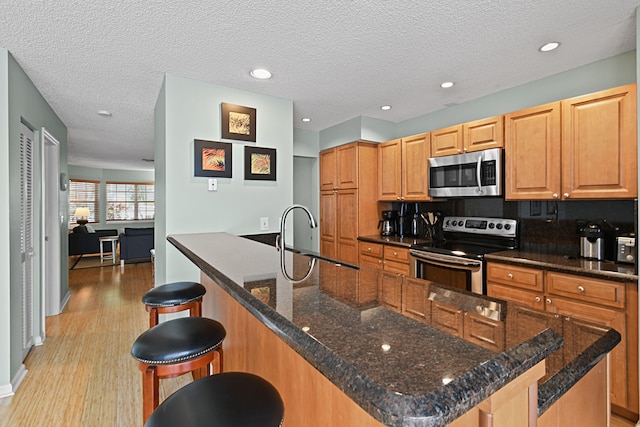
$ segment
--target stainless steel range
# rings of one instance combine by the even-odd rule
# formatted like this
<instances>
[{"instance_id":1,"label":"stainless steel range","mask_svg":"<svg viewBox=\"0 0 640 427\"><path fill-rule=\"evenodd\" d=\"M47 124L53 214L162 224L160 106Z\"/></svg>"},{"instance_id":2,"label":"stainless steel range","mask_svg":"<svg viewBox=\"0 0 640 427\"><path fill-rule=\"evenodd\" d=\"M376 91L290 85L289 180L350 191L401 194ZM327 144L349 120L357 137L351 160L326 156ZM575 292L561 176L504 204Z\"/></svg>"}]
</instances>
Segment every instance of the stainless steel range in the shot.
<instances>
[{"instance_id":1,"label":"stainless steel range","mask_svg":"<svg viewBox=\"0 0 640 427\"><path fill-rule=\"evenodd\" d=\"M443 240L412 246L410 250L411 258L411 276L463 289L479 294L486 294L484 254L518 248L518 224L516 220L511 219L480 217L444 217L442 224Z\"/></svg>"}]
</instances>

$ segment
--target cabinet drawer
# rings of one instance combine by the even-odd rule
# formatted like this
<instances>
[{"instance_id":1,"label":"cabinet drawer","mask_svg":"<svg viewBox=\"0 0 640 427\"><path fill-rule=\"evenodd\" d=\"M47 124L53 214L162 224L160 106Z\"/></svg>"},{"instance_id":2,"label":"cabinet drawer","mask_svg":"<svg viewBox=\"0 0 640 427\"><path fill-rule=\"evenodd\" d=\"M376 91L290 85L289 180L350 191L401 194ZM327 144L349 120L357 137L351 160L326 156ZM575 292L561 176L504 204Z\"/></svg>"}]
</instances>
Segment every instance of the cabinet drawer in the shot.
<instances>
[{"instance_id":1,"label":"cabinet drawer","mask_svg":"<svg viewBox=\"0 0 640 427\"><path fill-rule=\"evenodd\" d=\"M359 248L360 254L367 256L371 256L383 258L383 245L374 243L364 242L359 242Z\"/></svg>"},{"instance_id":2,"label":"cabinet drawer","mask_svg":"<svg viewBox=\"0 0 640 427\"><path fill-rule=\"evenodd\" d=\"M410 257L409 248L402 248L395 246L384 245L384 259L398 262L409 263Z\"/></svg>"},{"instance_id":3,"label":"cabinet drawer","mask_svg":"<svg viewBox=\"0 0 640 427\"><path fill-rule=\"evenodd\" d=\"M502 264L488 263L487 266L487 281L490 281L541 292L543 291L543 271L539 270L516 266Z\"/></svg>"},{"instance_id":4,"label":"cabinet drawer","mask_svg":"<svg viewBox=\"0 0 640 427\"><path fill-rule=\"evenodd\" d=\"M590 302L614 307L623 308L625 304L625 285L621 282L615 282L587 277L551 272L546 272L547 294L561 296L577 299L584 302Z\"/></svg>"}]
</instances>

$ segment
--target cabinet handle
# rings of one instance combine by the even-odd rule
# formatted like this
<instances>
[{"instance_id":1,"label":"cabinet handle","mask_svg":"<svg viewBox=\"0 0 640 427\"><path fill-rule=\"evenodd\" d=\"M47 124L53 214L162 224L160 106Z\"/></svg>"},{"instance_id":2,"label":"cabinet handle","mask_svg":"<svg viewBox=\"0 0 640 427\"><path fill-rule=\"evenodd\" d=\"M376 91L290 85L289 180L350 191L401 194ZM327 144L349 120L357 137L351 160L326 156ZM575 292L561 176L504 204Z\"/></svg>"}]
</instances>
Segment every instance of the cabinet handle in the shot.
<instances>
[{"instance_id":1,"label":"cabinet handle","mask_svg":"<svg viewBox=\"0 0 640 427\"><path fill-rule=\"evenodd\" d=\"M398 195L397 200L401 200L401 199Z\"/></svg>"},{"instance_id":2,"label":"cabinet handle","mask_svg":"<svg viewBox=\"0 0 640 427\"><path fill-rule=\"evenodd\" d=\"M397 252L393 252L393 255L397 257L398 255L398 253Z\"/></svg>"},{"instance_id":3,"label":"cabinet handle","mask_svg":"<svg viewBox=\"0 0 640 427\"><path fill-rule=\"evenodd\" d=\"M466 146L463 150L463 152L465 152L466 154L467 150L467 149Z\"/></svg>"},{"instance_id":4,"label":"cabinet handle","mask_svg":"<svg viewBox=\"0 0 640 427\"><path fill-rule=\"evenodd\" d=\"M581 285L580 284L577 288L580 292L584 292L585 290L585 288Z\"/></svg>"},{"instance_id":5,"label":"cabinet handle","mask_svg":"<svg viewBox=\"0 0 640 427\"><path fill-rule=\"evenodd\" d=\"M373 248L369 247L366 249L370 252L373 250L371 249Z\"/></svg>"},{"instance_id":6,"label":"cabinet handle","mask_svg":"<svg viewBox=\"0 0 640 427\"><path fill-rule=\"evenodd\" d=\"M569 193L565 193L563 194L564 198L569 198L570 197Z\"/></svg>"},{"instance_id":7,"label":"cabinet handle","mask_svg":"<svg viewBox=\"0 0 640 427\"><path fill-rule=\"evenodd\" d=\"M536 297L535 298L535 302L541 302L541 298L538 296Z\"/></svg>"},{"instance_id":8,"label":"cabinet handle","mask_svg":"<svg viewBox=\"0 0 640 427\"><path fill-rule=\"evenodd\" d=\"M381 264L383 263L383 260L378 260L378 263Z\"/></svg>"},{"instance_id":9,"label":"cabinet handle","mask_svg":"<svg viewBox=\"0 0 640 427\"><path fill-rule=\"evenodd\" d=\"M459 153L463 152L459 149L456 151Z\"/></svg>"},{"instance_id":10,"label":"cabinet handle","mask_svg":"<svg viewBox=\"0 0 640 427\"><path fill-rule=\"evenodd\" d=\"M553 301L549 298L547 298L546 301L547 304L551 304L552 302Z\"/></svg>"},{"instance_id":11,"label":"cabinet handle","mask_svg":"<svg viewBox=\"0 0 640 427\"><path fill-rule=\"evenodd\" d=\"M552 198L554 199L558 199L558 195L557 193L553 193Z\"/></svg>"},{"instance_id":12,"label":"cabinet handle","mask_svg":"<svg viewBox=\"0 0 640 427\"><path fill-rule=\"evenodd\" d=\"M514 275L510 273L506 276L510 279L513 279L514 276L512 276Z\"/></svg>"}]
</instances>

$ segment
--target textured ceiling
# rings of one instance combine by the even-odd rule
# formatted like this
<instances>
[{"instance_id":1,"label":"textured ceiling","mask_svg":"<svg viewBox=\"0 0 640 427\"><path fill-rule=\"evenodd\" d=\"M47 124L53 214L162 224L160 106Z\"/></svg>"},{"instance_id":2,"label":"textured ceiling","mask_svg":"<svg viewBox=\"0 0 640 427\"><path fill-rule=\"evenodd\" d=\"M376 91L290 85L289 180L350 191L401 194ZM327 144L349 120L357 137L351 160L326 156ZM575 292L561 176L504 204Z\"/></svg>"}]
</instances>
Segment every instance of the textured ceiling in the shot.
<instances>
[{"instance_id":1,"label":"textured ceiling","mask_svg":"<svg viewBox=\"0 0 640 427\"><path fill-rule=\"evenodd\" d=\"M150 169L142 158L153 158L153 109L165 73L293 100L295 127L318 131L360 115L397 122L635 49L635 9L639 0L442 0L405 2L382 0L293 2L289 0L216 1L206 0L116 0L87 2L83 0L3 0L0 21L0 46L7 47L69 129L68 160L70 164L119 169ZM273 79L256 82L247 72L257 66L272 70ZM536 49L551 39L563 42L559 50L544 55ZM456 81L456 87L445 91L438 86L444 80ZM113 112L112 118L102 118L95 113L102 108ZM384 112L379 107L384 104L392 104L394 109ZM311 123L301 123L301 117L312 117Z\"/></svg>"}]
</instances>

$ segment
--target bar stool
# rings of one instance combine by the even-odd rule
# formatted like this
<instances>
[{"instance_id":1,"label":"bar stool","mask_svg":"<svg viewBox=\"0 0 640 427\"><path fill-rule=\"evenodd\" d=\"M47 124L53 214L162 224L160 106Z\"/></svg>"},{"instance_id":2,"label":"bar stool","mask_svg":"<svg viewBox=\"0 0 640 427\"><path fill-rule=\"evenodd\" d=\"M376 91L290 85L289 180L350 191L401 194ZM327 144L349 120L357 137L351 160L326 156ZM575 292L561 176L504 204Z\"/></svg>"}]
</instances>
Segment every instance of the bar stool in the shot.
<instances>
[{"instance_id":1,"label":"bar stool","mask_svg":"<svg viewBox=\"0 0 640 427\"><path fill-rule=\"evenodd\" d=\"M281 426L284 418L284 404L277 390L268 382L262 378L253 374L238 372L229 372L201 379L187 385L178 390L166 399L154 412L146 422L145 427L171 427L175 426L194 427L276 427Z\"/></svg>"},{"instance_id":2,"label":"bar stool","mask_svg":"<svg viewBox=\"0 0 640 427\"><path fill-rule=\"evenodd\" d=\"M226 335L224 327L218 322L209 318L195 317L186 317L167 321L149 329L140 335L132 345L131 354L138 362L138 366L143 375L143 421L147 419L158 405L159 401L159 379L175 377L192 371L195 380L214 374L219 374L222 369L222 352L221 345Z\"/></svg>"},{"instance_id":3,"label":"bar stool","mask_svg":"<svg viewBox=\"0 0 640 427\"><path fill-rule=\"evenodd\" d=\"M169 283L156 287L148 291L143 295L142 300L150 314L150 327L158 325L158 315L177 312L185 310L190 310L190 315L194 317L200 317L203 296L206 292L205 287L196 282L181 281Z\"/></svg>"}]
</instances>

